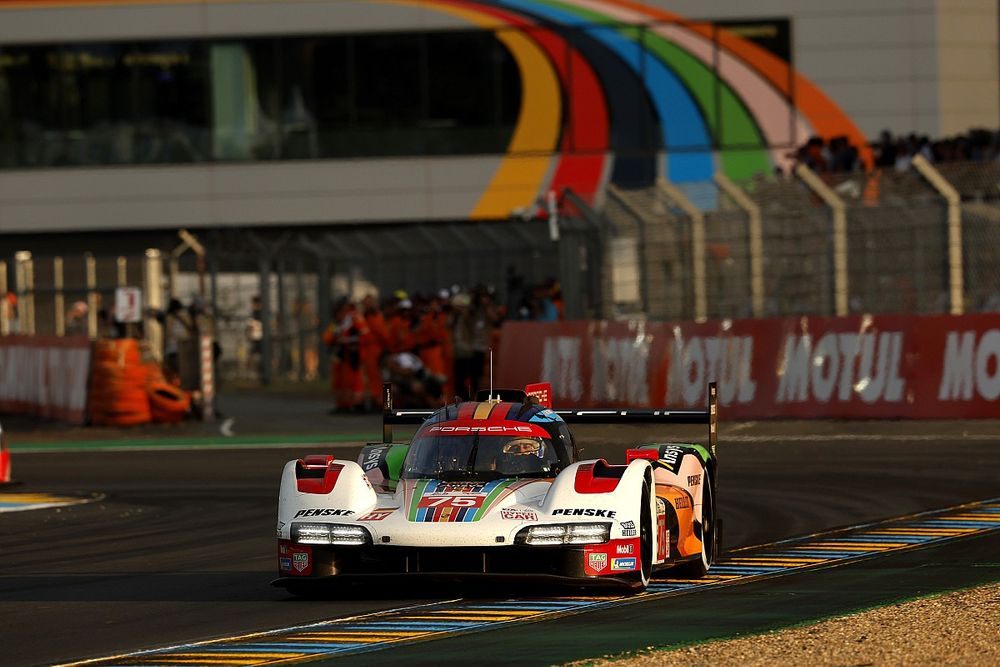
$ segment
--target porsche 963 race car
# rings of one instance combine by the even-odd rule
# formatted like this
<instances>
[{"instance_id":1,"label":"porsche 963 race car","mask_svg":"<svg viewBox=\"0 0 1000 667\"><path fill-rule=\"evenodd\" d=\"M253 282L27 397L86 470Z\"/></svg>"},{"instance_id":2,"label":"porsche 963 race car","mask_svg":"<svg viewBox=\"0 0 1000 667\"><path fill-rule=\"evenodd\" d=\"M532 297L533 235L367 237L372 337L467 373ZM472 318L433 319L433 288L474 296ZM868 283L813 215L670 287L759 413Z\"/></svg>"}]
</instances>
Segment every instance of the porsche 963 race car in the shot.
<instances>
[{"instance_id":1,"label":"porsche 963 race car","mask_svg":"<svg viewBox=\"0 0 1000 667\"><path fill-rule=\"evenodd\" d=\"M382 442L365 446L356 462L317 454L286 463L281 477L277 529L279 578L272 582L297 594L308 594L321 579L394 575L454 578L517 577L591 586L608 585L643 590L656 571L671 568L671 576L704 576L716 558L720 525L716 513L716 387L710 386L707 410L555 410L520 391L503 390L432 411L392 409L390 388L386 387ZM567 423L610 424L704 424L709 427L705 444L657 442L626 450L626 465L611 465L603 459L581 460ZM420 426L409 444L393 443L392 426L400 423Z\"/></svg>"}]
</instances>

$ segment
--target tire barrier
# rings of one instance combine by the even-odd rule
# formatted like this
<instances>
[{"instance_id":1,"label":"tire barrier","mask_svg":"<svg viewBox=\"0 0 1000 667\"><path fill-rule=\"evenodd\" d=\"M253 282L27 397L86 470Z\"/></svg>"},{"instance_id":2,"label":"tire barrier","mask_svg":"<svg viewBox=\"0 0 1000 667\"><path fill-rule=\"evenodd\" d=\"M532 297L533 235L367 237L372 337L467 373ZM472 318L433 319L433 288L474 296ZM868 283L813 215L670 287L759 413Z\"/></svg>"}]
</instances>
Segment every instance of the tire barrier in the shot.
<instances>
[{"instance_id":1,"label":"tire barrier","mask_svg":"<svg viewBox=\"0 0 1000 667\"><path fill-rule=\"evenodd\" d=\"M93 346L93 363L91 373L88 412L93 425L120 426L144 424L152 420L150 402L146 387L148 370L142 363L138 340L132 339L97 340Z\"/></svg>"},{"instance_id":2,"label":"tire barrier","mask_svg":"<svg viewBox=\"0 0 1000 667\"><path fill-rule=\"evenodd\" d=\"M183 390L165 382L160 381L147 385L147 389L151 413L152 421L160 423L176 423L182 421L190 408L191 404L191 396Z\"/></svg>"},{"instance_id":3,"label":"tire barrier","mask_svg":"<svg viewBox=\"0 0 1000 667\"><path fill-rule=\"evenodd\" d=\"M6 444L6 437L0 425L0 485L10 483L11 481L11 464L9 451Z\"/></svg>"}]
</instances>

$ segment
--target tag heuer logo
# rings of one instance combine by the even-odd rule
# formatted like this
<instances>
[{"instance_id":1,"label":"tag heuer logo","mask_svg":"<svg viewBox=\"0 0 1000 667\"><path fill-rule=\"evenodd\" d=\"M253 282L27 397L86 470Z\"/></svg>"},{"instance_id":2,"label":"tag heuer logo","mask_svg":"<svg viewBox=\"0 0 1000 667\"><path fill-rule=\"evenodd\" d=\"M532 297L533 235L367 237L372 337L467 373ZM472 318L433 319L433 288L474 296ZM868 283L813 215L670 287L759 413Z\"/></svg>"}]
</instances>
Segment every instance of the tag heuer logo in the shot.
<instances>
[{"instance_id":1,"label":"tag heuer logo","mask_svg":"<svg viewBox=\"0 0 1000 667\"><path fill-rule=\"evenodd\" d=\"M601 572L608 566L608 555L605 553L591 553L589 556L589 565L594 571Z\"/></svg>"},{"instance_id":2,"label":"tag heuer logo","mask_svg":"<svg viewBox=\"0 0 1000 667\"><path fill-rule=\"evenodd\" d=\"M309 554L302 552L293 553L293 565L296 570L300 572L304 571L308 567L309 561Z\"/></svg>"}]
</instances>

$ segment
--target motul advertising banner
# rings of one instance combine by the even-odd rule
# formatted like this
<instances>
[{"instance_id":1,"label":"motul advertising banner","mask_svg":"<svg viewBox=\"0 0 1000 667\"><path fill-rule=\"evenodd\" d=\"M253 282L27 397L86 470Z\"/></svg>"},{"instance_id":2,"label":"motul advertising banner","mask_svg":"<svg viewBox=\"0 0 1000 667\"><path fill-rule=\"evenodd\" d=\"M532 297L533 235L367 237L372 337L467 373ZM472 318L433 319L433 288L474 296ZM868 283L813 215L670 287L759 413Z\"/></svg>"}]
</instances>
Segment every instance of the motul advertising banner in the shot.
<instances>
[{"instance_id":1,"label":"motul advertising banner","mask_svg":"<svg viewBox=\"0 0 1000 667\"><path fill-rule=\"evenodd\" d=\"M0 412L20 412L77 423L84 423L87 398L87 387L91 354L90 342L86 336L56 337L55 336L0 336Z\"/></svg>"},{"instance_id":2,"label":"motul advertising banner","mask_svg":"<svg viewBox=\"0 0 1000 667\"><path fill-rule=\"evenodd\" d=\"M848 418L942 418L997 417L1000 394L1000 313L959 316L888 316L814 317L674 323L618 322L509 322L503 328L497 386L518 387L537 381L550 381L555 407L703 407L708 382L717 381L726 419L843 417Z\"/></svg>"}]
</instances>

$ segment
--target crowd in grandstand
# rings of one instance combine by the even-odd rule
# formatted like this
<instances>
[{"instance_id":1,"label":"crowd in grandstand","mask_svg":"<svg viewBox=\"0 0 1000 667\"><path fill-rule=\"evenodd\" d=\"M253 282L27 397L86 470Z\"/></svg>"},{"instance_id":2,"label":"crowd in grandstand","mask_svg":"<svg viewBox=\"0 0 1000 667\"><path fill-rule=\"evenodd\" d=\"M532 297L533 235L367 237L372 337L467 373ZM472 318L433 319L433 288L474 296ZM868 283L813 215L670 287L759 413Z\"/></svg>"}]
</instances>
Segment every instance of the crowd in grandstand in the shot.
<instances>
[{"instance_id":1,"label":"crowd in grandstand","mask_svg":"<svg viewBox=\"0 0 1000 667\"><path fill-rule=\"evenodd\" d=\"M508 318L550 321L562 319L562 300L558 283L554 279L530 288L515 280L508 280L508 297L505 303L500 302L491 288L480 286L470 290L444 289L432 296L399 292L379 303L374 296L367 296L359 302L344 300L335 306L332 322L322 336L331 353L331 380L336 412L356 412L381 408L381 387L384 380L393 382L397 403L413 407L439 405L456 395L471 399L488 380L490 350L498 354L500 325Z\"/></svg>"},{"instance_id":2,"label":"crowd in grandstand","mask_svg":"<svg viewBox=\"0 0 1000 667\"><path fill-rule=\"evenodd\" d=\"M932 163L963 161L992 161L1000 157L1000 131L973 129L964 134L933 140L925 135L912 134L895 136L887 130L883 131L878 139L871 144L875 168L905 171L909 169L912 158L919 154ZM838 136L826 141L820 137L813 137L796 150L795 160L818 172L852 172L863 168L857 147L852 146L846 136Z\"/></svg>"}]
</instances>

